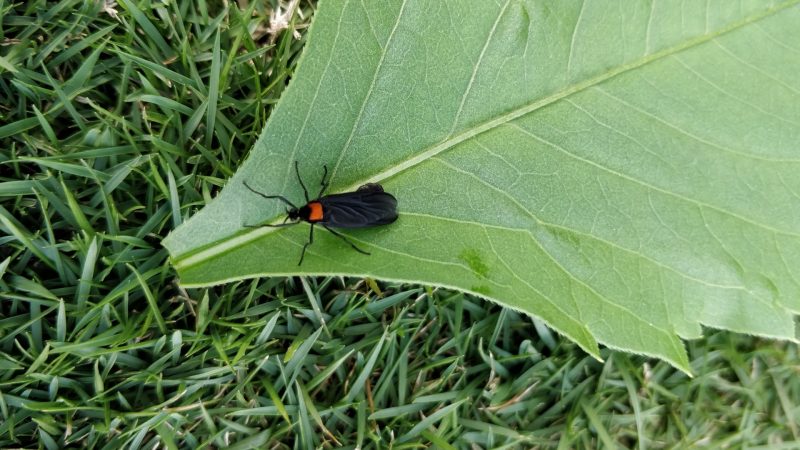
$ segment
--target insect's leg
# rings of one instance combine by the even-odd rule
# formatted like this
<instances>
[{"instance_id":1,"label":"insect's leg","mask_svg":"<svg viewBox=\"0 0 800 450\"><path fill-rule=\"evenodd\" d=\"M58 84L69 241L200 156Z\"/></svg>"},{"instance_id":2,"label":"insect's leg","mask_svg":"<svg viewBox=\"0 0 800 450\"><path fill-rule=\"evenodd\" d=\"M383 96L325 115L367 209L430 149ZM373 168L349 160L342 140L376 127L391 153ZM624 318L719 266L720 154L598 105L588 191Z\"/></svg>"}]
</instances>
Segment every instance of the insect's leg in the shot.
<instances>
[{"instance_id":1,"label":"insect's leg","mask_svg":"<svg viewBox=\"0 0 800 450\"><path fill-rule=\"evenodd\" d=\"M347 237L331 228L323 224L323 227L327 230L347 243L354 249L360 253L367 255L370 255L370 253L363 250L359 248L347 238Z\"/></svg>"},{"instance_id":2,"label":"insect's leg","mask_svg":"<svg viewBox=\"0 0 800 450\"><path fill-rule=\"evenodd\" d=\"M308 192L304 184L299 172L299 165L297 161L295 161L295 165L296 173L298 180L304 192L305 200L306 198L306 203L310 202Z\"/></svg>"},{"instance_id":3,"label":"insect's leg","mask_svg":"<svg viewBox=\"0 0 800 450\"><path fill-rule=\"evenodd\" d=\"M244 186L254 193L259 195L266 199L278 199L295 209L298 209L294 204L284 197L279 195L267 195L260 192L254 189L248 185L246 181L243 181Z\"/></svg>"},{"instance_id":4,"label":"insect's leg","mask_svg":"<svg viewBox=\"0 0 800 450\"><path fill-rule=\"evenodd\" d=\"M326 179L328 174L328 172L327 165L323 165L324 172L323 175L321 183L321 189L317 198L323 197L322 196L324 192L327 188L328 187L328 183Z\"/></svg>"},{"instance_id":5,"label":"insect's leg","mask_svg":"<svg viewBox=\"0 0 800 450\"><path fill-rule=\"evenodd\" d=\"M308 242L304 245L302 250L300 259L298 263L299 267L302 263L307 247L313 243L313 237L314 223L312 223L310 227L310 233Z\"/></svg>"}]
</instances>

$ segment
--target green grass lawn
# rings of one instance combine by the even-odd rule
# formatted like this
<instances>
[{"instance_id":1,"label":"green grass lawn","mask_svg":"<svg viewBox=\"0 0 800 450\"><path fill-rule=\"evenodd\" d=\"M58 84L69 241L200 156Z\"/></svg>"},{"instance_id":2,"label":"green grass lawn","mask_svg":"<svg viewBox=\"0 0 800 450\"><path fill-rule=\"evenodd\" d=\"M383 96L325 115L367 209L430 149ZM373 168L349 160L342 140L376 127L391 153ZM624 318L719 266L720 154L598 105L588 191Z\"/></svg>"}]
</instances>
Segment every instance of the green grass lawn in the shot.
<instances>
[{"instance_id":1,"label":"green grass lawn","mask_svg":"<svg viewBox=\"0 0 800 450\"><path fill-rule=\"evenodd\" d=\"M167 233L213 198L247 155L293 73L315 5L302 2L287 31L270 29L271 2L212 4L188 2L72 1L0 3L0 448L514 448L643 448L727 447L799 448L800 365L795 345L710 330L705 340L687 343L695 378L690 378L665 363L605 350L601 363L529 318L461 293L421 286L332 277L260 279L200 290L182 290L160 243Z\"/></svg>"}]
</instances>

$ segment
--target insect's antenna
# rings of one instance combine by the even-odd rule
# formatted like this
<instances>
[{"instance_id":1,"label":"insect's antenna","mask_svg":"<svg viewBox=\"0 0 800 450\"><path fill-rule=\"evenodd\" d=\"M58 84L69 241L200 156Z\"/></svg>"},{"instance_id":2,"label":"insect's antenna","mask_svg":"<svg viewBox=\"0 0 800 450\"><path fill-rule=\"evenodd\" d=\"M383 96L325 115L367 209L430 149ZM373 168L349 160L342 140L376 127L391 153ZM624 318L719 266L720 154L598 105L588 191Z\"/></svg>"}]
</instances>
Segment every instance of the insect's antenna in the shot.
<instances>
[{"instance_id":1,"label":"insect's antenna","mask_svg":"<svg viewBox=\"0 0 800 450\"><path fill-rule=\"evenodd\" d=\"M266 199L278 199L290 206L294 209L298 209L294 204L284 197L279 195L267 195L257 191L248 185L246 181L243 181L243 183L248 189L254 193L259 195Z\"/></svg>"},{"instance_id":2,"label":"insect's antenna","mask_svg":"<svg viewBox=\"0 0 800 450\"><path fill-rule=\"evenodd\" d=\"M319 193L318 198L322 197L323 193L327 189L328 185L328 184L326 180L328 173L327 165L323 165L323 169L324 169L323 175L321 183L321 189Z\"/></svg>"},{"instance_id":3,"label":"insect's antenna","mask_svg":"<svg viewBox=\"0 0 800 450\"><path fill-rule=\"evenodd\" d=\"M298 161L295 161L295 165L296 173L298 180L304 192L304 195L307 203L311 202L310 201L309 197L308 192L304 184L299 172L299 166Z\"/></svg>"}]
</instances>

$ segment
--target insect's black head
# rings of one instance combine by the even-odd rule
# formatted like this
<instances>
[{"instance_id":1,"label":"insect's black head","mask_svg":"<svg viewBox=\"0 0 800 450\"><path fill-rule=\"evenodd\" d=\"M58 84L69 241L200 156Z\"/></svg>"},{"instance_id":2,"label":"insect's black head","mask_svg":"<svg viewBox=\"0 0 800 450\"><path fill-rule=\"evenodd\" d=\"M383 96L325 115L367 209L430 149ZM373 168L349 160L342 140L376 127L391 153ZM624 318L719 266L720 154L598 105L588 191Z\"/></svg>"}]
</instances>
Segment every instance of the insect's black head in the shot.
<instances>
[{"instance_id":1,"label":"insect's black head","mask_svg":"<svg viewBox=\"0 0 800 450\"><path fill-rule=\"evenodd\" d=\"M296 221L300 219L301 213L300 215L300 210L296 208L287 208L286 212L289 220Z\"/></svg>"}]
</instances>

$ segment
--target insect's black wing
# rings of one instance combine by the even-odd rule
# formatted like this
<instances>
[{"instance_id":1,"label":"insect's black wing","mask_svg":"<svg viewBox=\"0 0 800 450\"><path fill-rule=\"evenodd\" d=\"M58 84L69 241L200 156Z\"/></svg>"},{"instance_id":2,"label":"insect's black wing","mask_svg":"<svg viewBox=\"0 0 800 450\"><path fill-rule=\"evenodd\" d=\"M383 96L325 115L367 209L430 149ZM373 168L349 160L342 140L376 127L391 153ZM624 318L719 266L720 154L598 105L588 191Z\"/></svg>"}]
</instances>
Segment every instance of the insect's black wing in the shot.
<instances>
[{"instance_id":1,"label":"insect's black wing","mask_svg":"<svg viewBox=\"0 0 800 450\"><path fill-rule=\"evenodd\" d=\"M384 191L383 187L379 184L375 183L366 183L358 188L356 192L371 192L375 193L380 192L384 192Z\"/></svg>"},{"instance_id":2,"label":"insect's black wing","mask_svg":"<svg viewBox=\"0 0 800 450\"><path fill-rule=\"evenodd\" d=\"M397 220L397 201L391 194L384 192L380 185L373 184L363 186L354 192L324 196L317 200L322 204L324 216L322 223L332 227L347 228L358 228L389 224Z\"/></svg>"}]
</instances>

